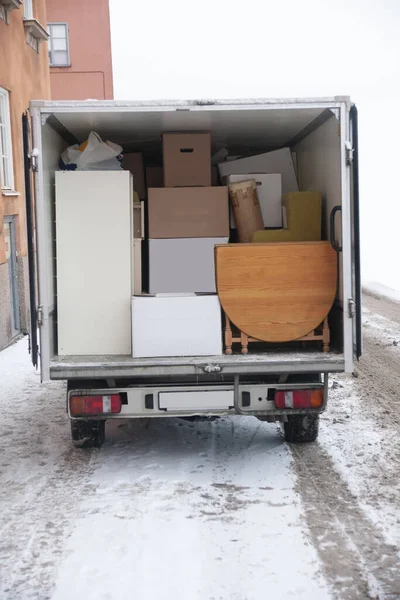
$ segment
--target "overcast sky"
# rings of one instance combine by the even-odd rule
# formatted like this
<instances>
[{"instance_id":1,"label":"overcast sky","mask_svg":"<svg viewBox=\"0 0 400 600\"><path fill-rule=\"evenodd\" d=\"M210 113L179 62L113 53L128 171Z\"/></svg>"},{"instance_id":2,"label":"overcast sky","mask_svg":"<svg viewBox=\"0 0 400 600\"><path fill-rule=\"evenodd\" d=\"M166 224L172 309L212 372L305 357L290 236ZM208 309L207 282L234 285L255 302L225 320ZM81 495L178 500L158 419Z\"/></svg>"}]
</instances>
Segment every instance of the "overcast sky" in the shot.
<instances>
[{"instance_id":1,"label":"overcast sky","mask_svg":"<svg viewBox=\"0 0 400 600\"><path fill-rule=\"evenodd\" d=\"M350 95L359 107L360 130L362 255L364 280L374 280L400 289L400 164L398 139L400 134L400 0L338 0L328 3L318 0L283 0L272 2L261 0L204 0L194 3L181 0L143 2L120 0L110 0L115 99L120 99L289 97Z\"/></svg>"}]
</instances>

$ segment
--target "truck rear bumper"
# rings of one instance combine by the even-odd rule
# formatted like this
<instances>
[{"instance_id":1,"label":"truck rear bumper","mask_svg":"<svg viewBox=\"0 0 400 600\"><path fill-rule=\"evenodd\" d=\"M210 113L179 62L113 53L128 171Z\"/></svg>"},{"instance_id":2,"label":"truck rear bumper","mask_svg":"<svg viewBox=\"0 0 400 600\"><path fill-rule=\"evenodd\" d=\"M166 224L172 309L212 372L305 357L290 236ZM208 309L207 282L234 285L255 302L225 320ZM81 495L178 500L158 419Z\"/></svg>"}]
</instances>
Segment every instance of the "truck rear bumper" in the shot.
<instances>
[{"instance_id":1,"label":"truck rear bumper","mask_svg":"<svg viewBox=\"0 0 400 600\"><path fill-rule=\"evenodd\" d=\"M225 376L246 375L255 375L297 373L324 373L343 372L345 368L344 358L343 354L304 351L300 352L287 351L258 354L205 357L149 358L136 359L129 356L56 356L50 362L50 378L64 380L83 379L156 378L178 378L184 376L194 376L214 374L220 374Z\"/></svg>"},{"instance_id":2,"label":"truck rear bumper","mask_svg":"<svg viewBox=\"0 0 400 600\"><path fill-rule=\"evenodd\" d=\"M241 383L237 375L233 384L228 385L220 384L216 385L180 386L171 385L155 386L155 385L114 388L74 389L73 382L69 386L67 407L70 418L84 419L141 418L190 416L207 416L235 414L263 417L276 417L292 414L324 411L328 396L328 375L324 375L323 382L261 384ZM75 396L86 396L94 395L108 398L114 394L119 394L122 399L121 411L116 414L103 414L99 416L72 417L70 410L70 397ZM301 409L287 408L277 410L274 399L277 391L289 392L303 390L319 390L323 390L323 404L317 408Z\"/></svg>"}]
</instances>

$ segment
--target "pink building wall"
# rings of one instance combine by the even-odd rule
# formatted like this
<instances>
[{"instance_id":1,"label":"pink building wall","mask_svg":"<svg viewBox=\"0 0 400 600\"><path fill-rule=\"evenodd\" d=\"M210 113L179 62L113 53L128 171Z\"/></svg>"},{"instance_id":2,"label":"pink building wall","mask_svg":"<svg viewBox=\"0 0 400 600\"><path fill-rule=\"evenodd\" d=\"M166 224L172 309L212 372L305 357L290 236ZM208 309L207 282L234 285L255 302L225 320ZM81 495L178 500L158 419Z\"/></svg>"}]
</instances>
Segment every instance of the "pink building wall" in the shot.
<instances>
[{"instance_id":1,"label":"pink building wall","mask_svg":"<svg viewBox=\"0 0 400 600\"><path fill-rule=\"evenodd\" d=\"M58 0L47 0L47 23L62 22L68 23L69 31L70 67L50 67L51 96L53 100L81 100L89 98L98 99L113 99L113 88L109 0L70 0L66 2Z\"/></svg>"}]
</instances>

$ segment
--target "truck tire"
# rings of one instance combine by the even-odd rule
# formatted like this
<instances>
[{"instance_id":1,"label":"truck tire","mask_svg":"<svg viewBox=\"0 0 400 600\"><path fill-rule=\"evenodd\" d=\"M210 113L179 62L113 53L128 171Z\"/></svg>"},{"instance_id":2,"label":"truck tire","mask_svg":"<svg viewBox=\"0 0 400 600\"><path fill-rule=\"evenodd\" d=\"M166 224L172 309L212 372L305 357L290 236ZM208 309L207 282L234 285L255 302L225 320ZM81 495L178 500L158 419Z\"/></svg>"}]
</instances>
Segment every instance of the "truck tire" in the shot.
<instances>
[{"instance_id":1,"label":"truck tire","mask_svg":"<svg viewBox=\"0 0 400 600\"><path fill-rule=\"evenodd\" d=\"M319 424L319 414L303 414L301 415L289 415L287 422L284 422L284 430L285 440L290 443L314 442L318 438Z\"/></svg>"},{"instance_id":2,"label":"truck tire","mask_svg":"<svg viewBox=\"0 0 400 600\"><path fill-rule=\"evenodd\" d=\"M71 435L73 443L76 447L88 448L89 447L99 447L105 442L105 420L90 420L86 421L80 420L71 420Z\"/></svg>"}]
</instances>

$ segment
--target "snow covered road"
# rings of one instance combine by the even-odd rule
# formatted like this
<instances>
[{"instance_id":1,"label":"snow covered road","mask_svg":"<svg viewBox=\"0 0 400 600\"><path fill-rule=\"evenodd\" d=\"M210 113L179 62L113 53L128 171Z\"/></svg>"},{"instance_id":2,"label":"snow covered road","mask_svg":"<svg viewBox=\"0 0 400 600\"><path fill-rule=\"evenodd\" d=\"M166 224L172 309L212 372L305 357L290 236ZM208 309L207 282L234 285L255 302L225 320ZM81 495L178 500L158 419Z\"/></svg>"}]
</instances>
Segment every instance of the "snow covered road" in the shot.
<instances>
[{"instance_id":1,"label":"snow covered road","mask_svg":"<svg viewBox=\"0 0 400 600\"><path fill-rule=\"evenodd\" d=\"M283 441L278 427L250 418L235 417L195 423L173 419L107 423L107 443L99 450L77 450L72 447L66 415L64 385L56 382L40 386L39 377L29 366L25 339L0 354L0 599L103 600L184 600L339 599L400 599L400 417L400 305L367 296L365 316L365 347L357 378L340 376L333 379L328 412L323 415L319 443L289 448Z\"/></svg>"}]
</instances>

